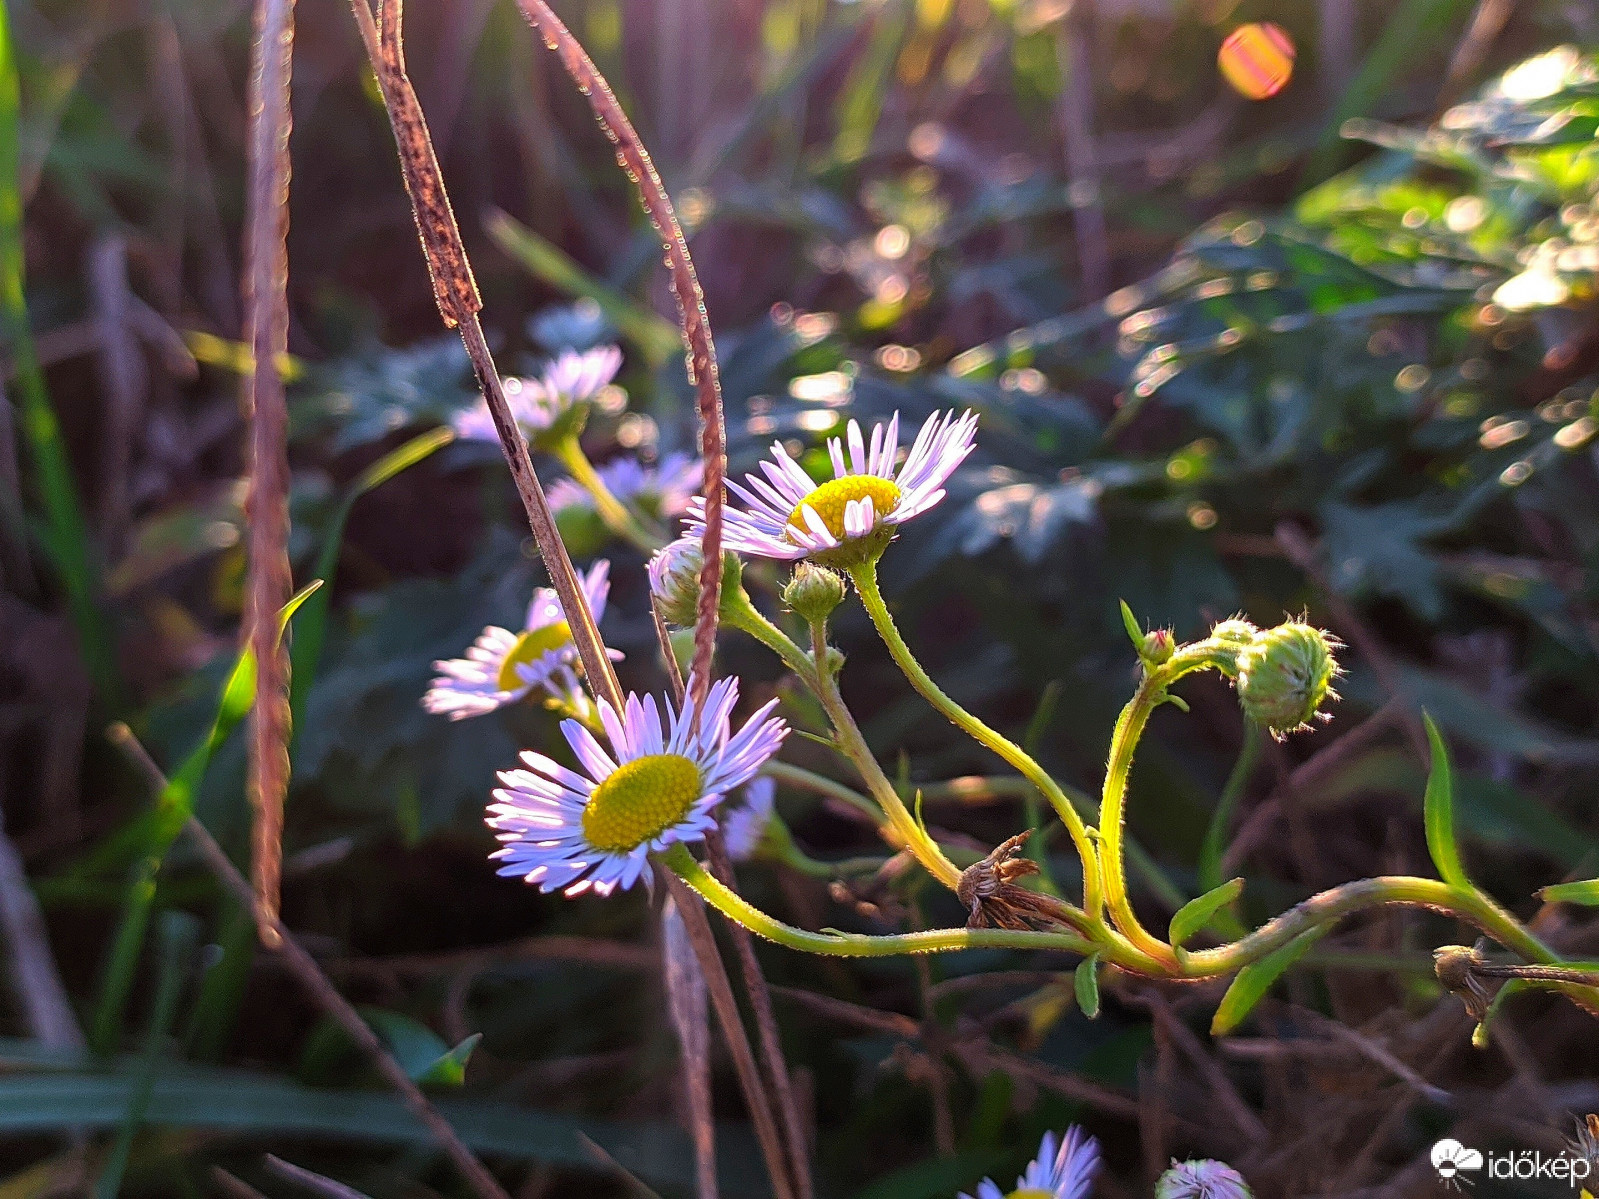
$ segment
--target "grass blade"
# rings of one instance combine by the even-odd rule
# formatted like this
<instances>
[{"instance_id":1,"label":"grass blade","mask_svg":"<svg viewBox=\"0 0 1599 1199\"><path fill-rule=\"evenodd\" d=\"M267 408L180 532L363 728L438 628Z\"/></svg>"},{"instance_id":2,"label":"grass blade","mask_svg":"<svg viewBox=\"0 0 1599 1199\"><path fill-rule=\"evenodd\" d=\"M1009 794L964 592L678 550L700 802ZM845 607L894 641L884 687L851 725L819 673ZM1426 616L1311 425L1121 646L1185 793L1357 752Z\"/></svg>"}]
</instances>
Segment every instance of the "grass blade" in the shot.
<instances>
[{"instance_id":1,"label":"grass blade","mask_svg":"<svg viewBox=\"0 0 1599 1199\"><path fill-rule=\"evenodd\" d=\"M86 665L103 699L114 709L120 706L120 687L111 635L96 602L97 585L80 498L71 470L57 417L51 404L30 327L25 291L25 260L23 242L23 203L20 180L20 83L7 6L0 6L0 318L4 321L21 389L20 425L23 442L28 446L45 519L42 540L61 578Z\"/></svg>"},{"instance_id":2,"label":"grass blade","mask_svg":"<svg viewBox=\"0 0 1599 1199\"><path fill-rule=\"evenodd\" d=\"M1454 828L1454 810L1452 769L1446 744L1430 716L1424 713L1423 718L1431 753L1431 766L1424 797L1424 821L1428 849L1441 878L1452 885L1462 887L1470 886L1460 855Z\"/></svg>"}]
</instances>

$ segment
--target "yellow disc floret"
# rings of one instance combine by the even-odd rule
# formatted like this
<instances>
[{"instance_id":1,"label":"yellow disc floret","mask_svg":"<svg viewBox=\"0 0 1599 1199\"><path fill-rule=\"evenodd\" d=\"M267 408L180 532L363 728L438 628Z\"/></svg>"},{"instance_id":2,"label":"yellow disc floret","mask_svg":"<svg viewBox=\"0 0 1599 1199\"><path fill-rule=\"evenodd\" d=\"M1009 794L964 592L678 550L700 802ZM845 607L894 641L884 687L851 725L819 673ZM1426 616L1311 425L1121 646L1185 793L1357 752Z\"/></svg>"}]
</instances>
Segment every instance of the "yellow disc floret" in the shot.
<instances>
[{"instance_id":1,"label":"yellow disc floret","mask_svg":"<svg viewBox=\"0 0 1599 1199\"><path fill-rule=\"evenodd\" d=\"M497 686L502 691L514 691L526 685L515 669L518 664L529 665L539 660L546 653L560 649L572 641L570 629L564 620L522 633L502 662L497 679Z\"/></svg>"},{"instance_id":2,"label":"yellow disc floret","mask_svg":"<svg viewBox=\"0 0 1599 1199\"><path fill-rule=\"evenodd\" d=\"M701 775L694 762L680 755L667 753L645 756L623 764L596 788L585 805L581 818L584 837L594 848L608 852L631 851L681 821L701 794Z\"/></svg>"},{"instance_id":3,"label":"yellow disc floret","mask_svg":"<svg viewBox=\"0 0 1599 1199\"><path fill-rule=\"evenodd\" d=\"M831 534L841 542L844 538L844 515L848 502L870 497L877 517L889 514L898 506L902 495L893 480L871 475L849 475L822 484L807 496L789 517L788 524L796 529L808 531L809 527L803 512L804 507L813 509Z\"/></svg>"},{"instance_id":4,"label":"yellow disc floret","mask_svg":"<svg viewBox=\"0 0 1599 1199\"><path fill-rule=\"evenodd\" d=\"M1013 1191L1008 1195L1006 1199L1052 1199L1055 1193L1035 1188L1026 1188Z\"/></svg>"}]
</instances>

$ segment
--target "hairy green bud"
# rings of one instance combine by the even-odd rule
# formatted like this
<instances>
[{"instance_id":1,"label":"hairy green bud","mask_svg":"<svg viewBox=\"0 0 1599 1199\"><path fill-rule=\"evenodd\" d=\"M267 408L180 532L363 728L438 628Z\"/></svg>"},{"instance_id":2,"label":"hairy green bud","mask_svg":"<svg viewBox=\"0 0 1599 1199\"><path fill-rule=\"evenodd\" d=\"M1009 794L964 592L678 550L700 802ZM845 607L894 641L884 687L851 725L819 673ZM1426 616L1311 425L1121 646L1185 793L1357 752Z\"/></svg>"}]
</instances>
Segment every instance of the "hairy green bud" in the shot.
<instances>
[{"instance_id":1,"label":"hairy green bud","mask_svg":"<svg viewBox=\"0 0 1599 1199\"><path fill-rule=\"evenodd\" d=\"M1333 654L1339 643L1327 633L1299 621L1292 621L1256 633L1252 641L1240 651L1236 686L1242 708L1248 716L1278 738L1309 725L1326 699L1338 697L1331 685L1339 670Z\"/></svg>"},{"instance_id":2,"label":"hairy green bud","mask_svg":"<svg viewBox=\"0 0 1599 1199\"><path fill-rule=\"evenodd\" d=\"M1158 666L1169 660L1175 651L1176 645L1173 631L1169 629L1153 629L1143 634L1138 645L1138 653L1143 662L1150 667Z\"/></svg>"},{"instance_id":3,"label":"hairy green bud","mask_svg":"<svg viewBox=\"0 0 1599 1199\"><path fill-rule=\"evenodd\" d=\"M664 621L670 626L686 628L696 623L700 574L703 564L701 545L697 537L683 536L658 551L650 560L647 570L651 593ZM749 603L742 593L742 564L735 554L724 551L721 611L725 618L730 604Z\"/></svg>"},{"instance_id":4,"label":"hairy green bud","mask_svg":"<svg viewBox=\"0 0 1599 1199\"><path fill-rule=\"evenodd\" d=\"M825 623L835 609L843 602L846 593L844 579L835 571L802 560L796 567L794 574L783 589L782 598L795 612L812 625Z\"/></svg>"}]
</instances>

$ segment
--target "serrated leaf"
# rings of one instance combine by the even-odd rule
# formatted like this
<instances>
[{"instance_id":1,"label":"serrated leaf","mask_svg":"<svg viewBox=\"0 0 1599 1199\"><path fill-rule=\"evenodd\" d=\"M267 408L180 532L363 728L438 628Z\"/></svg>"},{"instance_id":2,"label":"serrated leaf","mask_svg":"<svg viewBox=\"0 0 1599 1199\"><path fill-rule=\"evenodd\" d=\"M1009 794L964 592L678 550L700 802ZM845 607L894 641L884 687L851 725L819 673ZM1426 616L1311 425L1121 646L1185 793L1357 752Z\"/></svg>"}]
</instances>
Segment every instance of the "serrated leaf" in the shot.
<instances>
[{"instance_id":1,"label":"serrated leaf","mask_svg":"<svg viewBox=\"0 0 1599 1199\"><path fill-rule=\"evenodd\" d=\"M1547 903L1567 903L1593 907L1599 906L1599 879L1594 879L1556 884L1544 887L1538 893L1539 898Z\"/></svg>"},{"instance_id":2,"label":"serrated leaf","mask_svg":"<svg viewBox=\"0 0 1599 1199\"><path fill-rule=\"evenodd\" d=\"M1244 887L1244 879L1235 878L1187 902L1173 916L1169 926L1168 940L1174 948L1179 947L1202 929L1219 910L1232 903L1241 893Z\"/></svg>"},{"instance_id":3,"label":"serrated leaf","mask_svg":"<svg viewBox=\"0 0 1599 1199\"><path fill-rule=\"evenodd\" d=\"M1423 717L1431 753L1431 766L1424 798L1424 815L1426 838L1430 855L1442 879L1451 885L1464 887L1470 885L1460 857L1454 829L1453 775L1446 745L1430 716L1424 713Z\"/></svg>"},{"instance_id":4,"label":"serrated leaf","mask_svg":"<svg viewBox=\"0 0 1599 1199\"><path fill-rule=\"evenodd\" d=\"M1326 927L1309 931L1263 958L1241 969L1225 993L1213 1018L1211 1032L1213 1036L1221 1036L1231 1032L1245 1019L1278 979L1312 947L1326 932Z\"/></svg>"},{"instance_id":5,"label":"serrated leaf","mask_svg":"<svg viewBox=\"0 0 1599 1199\"><path fill-rule=\"evenodd\" d=\"M1076 969L1074 975L1074 990L1078 1006L1089 1019L1097 1018L1100 1008L1100 998L1097 974L1100 956L1096 953L1083 960Z\"/></svg>"}]
</instances>

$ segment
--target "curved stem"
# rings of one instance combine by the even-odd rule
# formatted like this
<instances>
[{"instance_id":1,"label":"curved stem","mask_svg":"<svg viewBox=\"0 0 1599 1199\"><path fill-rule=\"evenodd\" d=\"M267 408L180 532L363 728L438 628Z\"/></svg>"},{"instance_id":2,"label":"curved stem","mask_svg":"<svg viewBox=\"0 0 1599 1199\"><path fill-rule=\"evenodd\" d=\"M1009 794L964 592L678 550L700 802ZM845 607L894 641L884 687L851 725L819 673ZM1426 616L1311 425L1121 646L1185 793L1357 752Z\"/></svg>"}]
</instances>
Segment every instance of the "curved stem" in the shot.
<instances>
[{"instance_id":1,"label":"curved stem","mask_svg":"<svg viewBox=\"0 0 1599 1199\"><path fill-rule=\"evenodd\" d=\"M636 517L609 489L585 454L576 436L561 438L551 451L573 477L591 496L602 521L613 533L627 540L648 555L664 545L663 540L647 531Z\"/></svg>"},{"instance_id":2,"label":"curved stem","mask_svg":"<svg viewBox=\"0 0 1599 1199\"><path fill-rule=\"evenodd\" d=\"M958 883L961 871L911 816L865 741L825 665L826 652L825 632L819 630L813 637L814 654L808 654L752 605L743 592L724 591L722 617L725 623L747 633L774 651L817 697L834 728L837 745L861 775L880 811L869 810L874 820L885 814L898 842L910 850L927 870L953 891Z\"/></svg>"},{"instance_id":3,"label":"curved stem","mask_svg":"<svg viewBox=\"0 0 1599 1199\"><path fill-rule=\"evenodd\" d=\"M876 957L982 948L1001 948L1061 951L1086 956L1096 947L1078 934L990 929L946 929L878 936L832 932L809 932L784 923L764 913L710 875L681 844L675 844L662 857L663 863L724 916L766 939L800 951L843 957Z\"/></svg>"},{"instance_id":4,"label":"curved stem","mask_svg":"<svg viewBox=\"0 0 1599 1199\"><path fill-rule=\"evenodd\" d=\"M953 892L958 886L962 873L910 813L868 746L852 714L844 702L833 674L822 665L813 671L816 694L834 727L836 739L841 749L857 768L872 795L905 845L934 877ZM824 627L816 624L813 628L813 662L825 663L827 648Z\"/></svg>"},{"instance_id":5,"label":"curved stem","mask_svg":"<svg viewBox=\"0 0 1599 1199\"><path fill-rule=\"evenodd\" d=\"M1069 833L1082 863L1085 909L1092 918L1098 918L1100 884L1096 853L1083 821L1060 786L1023 749L962 708L938 687L917 661L892 620L878 585L875 560L851 568L850 572L863 603L878 632L900 669L924 698L953 723L1020 772L1050 802Z\"/></svg>"}]
</instances>

